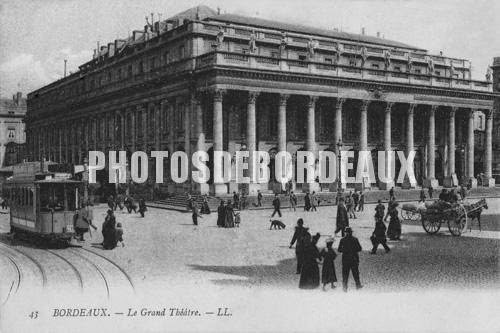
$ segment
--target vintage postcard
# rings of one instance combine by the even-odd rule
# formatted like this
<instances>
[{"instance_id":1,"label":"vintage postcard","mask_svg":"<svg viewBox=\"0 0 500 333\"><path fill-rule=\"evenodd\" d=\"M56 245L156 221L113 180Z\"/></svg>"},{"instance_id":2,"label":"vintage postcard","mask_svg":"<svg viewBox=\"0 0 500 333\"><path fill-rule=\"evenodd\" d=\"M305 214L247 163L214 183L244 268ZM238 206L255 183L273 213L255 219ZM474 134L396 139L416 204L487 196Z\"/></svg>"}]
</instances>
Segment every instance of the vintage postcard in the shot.
<instances>
[{"instance_id":1,"label":"vintage postcard","mask_svg":"<svg viewBox=\"0 0 500 333\"><path fill-rule=\"evenodd\" d=\"M500 332L500 2L493 0L333 0L183 1L161 0L2 0L0 8L0 333L122 332Z\"/></svg>"}]
</instances>

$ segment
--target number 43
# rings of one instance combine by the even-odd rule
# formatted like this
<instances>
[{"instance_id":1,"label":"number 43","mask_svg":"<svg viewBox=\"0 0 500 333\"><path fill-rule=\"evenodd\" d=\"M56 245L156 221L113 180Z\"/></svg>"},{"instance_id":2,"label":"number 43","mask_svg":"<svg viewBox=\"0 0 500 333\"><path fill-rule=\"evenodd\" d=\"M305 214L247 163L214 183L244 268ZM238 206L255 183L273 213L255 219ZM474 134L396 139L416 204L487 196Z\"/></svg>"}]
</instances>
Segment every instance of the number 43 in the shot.
<instances>
[{"instance_id":1,"label":"number 43","mask_svg":"<svg viewBox=\"0 0 500 333\"><path fill-rule=\"evenodd\" d=\"M34 311L30 313L28 317L32 319L34 319L38 318L38 311Z\"/></svg>"}]
</instances>

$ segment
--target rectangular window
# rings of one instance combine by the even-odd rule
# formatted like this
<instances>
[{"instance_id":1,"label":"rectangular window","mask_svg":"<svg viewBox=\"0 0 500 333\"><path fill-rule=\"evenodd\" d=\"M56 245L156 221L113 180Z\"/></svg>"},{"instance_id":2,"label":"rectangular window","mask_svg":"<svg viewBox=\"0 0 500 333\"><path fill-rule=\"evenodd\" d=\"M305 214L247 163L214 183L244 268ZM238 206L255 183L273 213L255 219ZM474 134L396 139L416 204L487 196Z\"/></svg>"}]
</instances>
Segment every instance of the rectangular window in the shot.
<instances>
[{"instance_id":1,"label":"rectangular window","mask_svg":"<svg viewBox=\"0 0 500 333\"><path fill-rule=\"evenodd\" d=\"M401 67L397 66L395 68L394 66L394 71L401 72Z\"/></svg>"},{"instance_id":2,"label":"rectangular window","mask_svg":"<svg viewBox=\"0 0 500 333\"><path fill-rule=\"evenodd\" d=\"M298 58L300 61L306 61L307 58L306 55L299 55Z\"/></svg>"},{"instance_id":3,"label":"rectangular window","mask_svg":"<svg viewBox=\"0 0 500 333\"><path fill-rule=\"evenodd\" d=\"M182 44L179 48L178 52L179 58L179 59L183 59L185 56L185 49L183 45Z\"/></svg>"},{"instance_id":4,"label":"rectangular window","mask_svg":"<svg viewBox=\"0 0 500 333\"><path fill-rule=\"evenodd\" d=\"M332 58L324 58L324 62L332 64L330 63L334 63L333 62Z\"/></svg>"},{"instance_id":5,"label":"rectangular window","mask_svg":"<svg viewBox=\"0 0 500 333\"><path fill-rule=\"evenodd\" d=\"M440 76L441 76L441 72L439 71L435 71L435 75Z\"/></svg>"},{"instance_id":6,"label":"rectangular window","mask_svg":"<svg viewBox=\"0 0 500 333\"><path fill-rule=\"evenodd\" d=\"M350 59L349 61L349 65L352 66L356 66L357 64L356 60L354 59Z\"/></svg>"},{"instance_id":7,"label":"rectangular window","mask_svg":"<svg viewBox=\"0 0 500 333\"><path fill-rule=\"evenodd\" d=\"M372 66L371 67L375 69L379 69L379 64L375 63L374 63L370 65Z\"/></svg>"},{"instance_id":8,"label":"rectangular window","mask_svg":"<svg viewBox=\"0 0 500 333\"><path fill-rule=\"evenodd\" d=\"M279 52L271 52L271 57L274 58L279 58Z\"/></svg>"},{"instance_id":9,"label":"rectangular window","mask_svg":"<svg viewBox=\"0 0 500 333\"><path fill-rule=\"evenodd\" d=\"M414 73L417 74L421 74L421 69L415 69Z\"/></svg>"},{"instance_id":10,"label":"rectangular window","mask_svg":"<svg viewBox=\"0 0 500 333\"><path fill-rule=\"evenodd\" d=\"M156 66L156 58L154 57L153 56L150 60L150 70L153 70Z\"/></svg>"}]
</instances>

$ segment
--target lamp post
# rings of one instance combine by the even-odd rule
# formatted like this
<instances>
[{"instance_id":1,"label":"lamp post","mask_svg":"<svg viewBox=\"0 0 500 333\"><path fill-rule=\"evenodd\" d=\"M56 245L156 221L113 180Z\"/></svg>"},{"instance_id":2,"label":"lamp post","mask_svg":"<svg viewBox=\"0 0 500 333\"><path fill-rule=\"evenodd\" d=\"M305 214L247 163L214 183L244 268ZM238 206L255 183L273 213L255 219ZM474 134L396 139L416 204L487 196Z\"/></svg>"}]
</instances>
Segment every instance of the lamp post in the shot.
<instances>
[{"instance_id":1,"label":"lamp post","mask_svg":"<svg viewBox=\"0 0 500 333\"><path fill-rule=\"evenodd\" d=\"M338 142L336 143L337 149L338 168L337 186L337 190L340 191L342 187L341 178L341 150L343 146L343 143L341 139L339 138Z\"/></svg>"},{"instance_id":2,"label":"lamp post","mask_svg":"<svg viewBox=\"0 0 500 333\"><path fill-rule=\"evenodd\" d=\"M84 161L84 170L83 174L84 190L84 203L87 204L88 202L88 183L89 179L88 168L88 160L85 156Z\"/></svg>"}]
</instances>

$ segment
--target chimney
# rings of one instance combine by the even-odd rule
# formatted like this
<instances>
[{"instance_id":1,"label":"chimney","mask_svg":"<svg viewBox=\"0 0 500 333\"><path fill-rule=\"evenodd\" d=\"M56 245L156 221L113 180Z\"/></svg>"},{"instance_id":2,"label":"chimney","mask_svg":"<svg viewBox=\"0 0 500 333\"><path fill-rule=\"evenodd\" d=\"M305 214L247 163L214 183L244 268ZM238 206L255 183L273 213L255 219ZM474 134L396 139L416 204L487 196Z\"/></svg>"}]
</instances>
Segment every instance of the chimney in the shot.
<instances>
[{"instance_id":1,"label":"chimney","mask_svg":"<svg viewBox=\"0 0 500 333\"><path fill-rule=\"evenodd\" d=\"M115 52L117 52L122 48L125 43L125 40L120 39L116 39L114 43L115 47L114 45Z\"/></svg>"},{"instance_id":2,"label":"chimney","mask_svg":"<svg viewBox=\"0 0 500 333\"><path fill-rule=\"evenodd\" d=\"M138 40L143 36L144 32L142 31L134 30L133 33L133 41L137 41Z\"/></svg>"},{"instance_id":3,"label":"chimney","mask_svg":"<svg viewBox=\"0 0 500 333\"><path fill-rule=\"evenodd\" d=\"M380 32L378 32L376 34L378 39L379 37L380 39Z\"/></svg>"},{"instance_id":4,"label":"chimney","mask_svg":"<svg viewBox=\"0 0 500 333\"><path fill-rule=\"evenodd\" d=\"M15 93L17 94L13 95L13 99L14 103L18 106L20 105L20 102L22 98L22 92L17 92Z\"/></svg>"},{"instance_id":5,"label":"chimney","mask_svg":"<svg viewBox=\"0 0 500 333\"><path fill-rule=\"evenodd\" d=\"M365 31L366 33L365 28L366 27L362 27L361 33L363 34L361 35L365 35Z\"/></svg>"},{"instance_id":6,"label":"chimney","mask_svg":"<svg viewBox=\"0 0 500 333\"><path fill-rule=\"evenodd\" d=\"M114 56L115 48L115 44L113 43L108 43L108 47L107 45L108 51L109 57L110 57Z\"/></svg>"}]
</instances>

